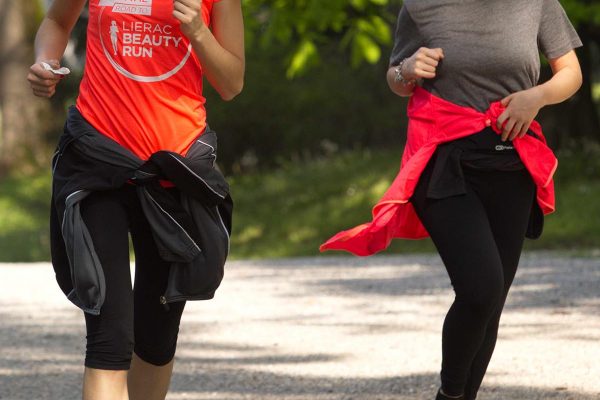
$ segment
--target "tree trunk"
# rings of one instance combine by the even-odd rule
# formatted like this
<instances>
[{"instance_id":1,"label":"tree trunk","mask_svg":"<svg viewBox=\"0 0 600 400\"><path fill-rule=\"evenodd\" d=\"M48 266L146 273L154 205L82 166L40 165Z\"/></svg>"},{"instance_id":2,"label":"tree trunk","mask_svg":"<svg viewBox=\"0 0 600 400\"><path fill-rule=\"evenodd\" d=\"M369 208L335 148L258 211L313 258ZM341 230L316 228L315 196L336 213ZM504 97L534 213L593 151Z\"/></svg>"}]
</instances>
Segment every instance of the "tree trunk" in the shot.
<instances>
[{"instance_id":1,"label":"tree trunk","mask_svg":"<svg viewBox=\"0 0 600 400\"><path fill-rule=\"evenodd\" d=\"M47 159L43 138L46 132L44 121L48 119L50 106L47 100L39 99L32 95L26 78L29 67L33 61L33 36L39 20L42 4L37 0L0 0L0 69L0 175L4 175L17 165L24 166L38 165Z\"/></svg>"}]
</instances>

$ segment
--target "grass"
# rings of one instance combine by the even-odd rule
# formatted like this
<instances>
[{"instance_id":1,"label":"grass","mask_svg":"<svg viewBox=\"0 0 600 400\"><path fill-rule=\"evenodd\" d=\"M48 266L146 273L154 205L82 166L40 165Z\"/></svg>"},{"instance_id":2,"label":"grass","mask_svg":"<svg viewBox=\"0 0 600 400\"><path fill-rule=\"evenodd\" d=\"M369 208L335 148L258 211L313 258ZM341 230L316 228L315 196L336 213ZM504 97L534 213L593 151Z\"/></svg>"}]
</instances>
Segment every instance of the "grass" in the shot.
<instances>
[{"instance_id":1,"label":"grass","mask_svg":"<svg viewBox=\"0 0 600 400\"><path fill-rule=\"evenodd\" d=\"M49 259L49 230L48 226L50 195L50 172L31 176L14 176L0 181L0 261L36 261Z\"/></svg>"},{"instance_id":2,"label":"grass","mask_svg":"<svg viewBox=\"0 0 600 400\"><path fill-rule=\"evenodd\" d=\"M237 209L234 215L234 235L232 241L235 256L248 258L316 255L321 242L337 232L369 220L371 215L371 208L383 194L396 174L399 164L398 151L370 152L355 151L326 160L321 160L306 164L289 164L277 171L262 175L251 175L236 177L231 180ZM405 248L414 251L425 251L433 249L427 242L406 242Z\"/></svg>"},{"instance_id":3,"label":"grass","mask_svg":"<svg viewBox=\"0 0 600 400\"><path fill-rule=\"evenodd\" d=\"M278 171L263 175L242 176L232 179L233 193L237 208L234 214L234 225L236 229L233 239L234 256L249 258L317 255L320 243L339 231L370 220L372 205L382 196L397 172L400 157L398 150L376 152L354 152L305 165L289 165ZM545 230L541 239L526 241L526 249L567 250L581 252L600 247L600 149L592 148L588 154L565 151L556 178L557 212L545 218ZM387 252L404 253L435 251L432 242L428 239L416 241L395 240Z\"/></svg>"},{"instance_id":4,"label":"grass","mask_svg":"<svg viewBox=\"0 0 600 400\"><path fill-rule=\"evenodd\" d=\"M399 164L400 150L354 151L309 163L290 163L274 171L236 176L230 178L235 205L232 245L232 258L265 258L318 255L318 245L339 230L346 229L369 220L372 205L380 198L396 174ZM579 252L600 248L600 148L589 145L583 153L565 151L559 156L561 163L556 178L557 212L546 218L545 232L540 240L526 242L526 249L565 250ZM47 260L49 256L47 220L50 191L50 176L46 173L34 176L14 176L0 182L0 261L28 261ZM425 252L434 250L430 240L414 241L396 240L387 252Z\"/></svg>"}]
</instances>

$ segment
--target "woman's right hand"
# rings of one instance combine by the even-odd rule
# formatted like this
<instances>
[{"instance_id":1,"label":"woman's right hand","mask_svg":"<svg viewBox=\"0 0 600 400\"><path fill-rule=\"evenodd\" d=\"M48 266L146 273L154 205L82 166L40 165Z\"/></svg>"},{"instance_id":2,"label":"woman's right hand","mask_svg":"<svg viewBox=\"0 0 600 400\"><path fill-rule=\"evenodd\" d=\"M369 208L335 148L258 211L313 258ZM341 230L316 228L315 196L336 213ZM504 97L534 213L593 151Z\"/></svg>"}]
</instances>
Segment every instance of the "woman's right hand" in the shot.
<instances>
[{"instance_id":1,"label":"woman's right hand","mask_svg":"<svg viewBox=\"0 0 600 400\"><path fill-rule=\"evenodd\" d=\"M428 79L435 78L437 68L440 62L444 57L443 49L439 48L429 49L431 48L422 47L404 62L402 74L407 80Z\"/></svg>"},{"instance_id":2,"label":"woman's right hand","mask_svg":"<svg viewBox=\"0 0 600 400\"><path fill-rule=\"evenodd\" d=\"M56 87L63 77L63 75L59 75L47 70L43 67L42 62L37 62L31 66L27 79L29 82L34 95L39 97L48 98L52 97L56 91ZM60 69L60 63L55 60L44 61L55 69Z\"/></svg>"}]
</instances>

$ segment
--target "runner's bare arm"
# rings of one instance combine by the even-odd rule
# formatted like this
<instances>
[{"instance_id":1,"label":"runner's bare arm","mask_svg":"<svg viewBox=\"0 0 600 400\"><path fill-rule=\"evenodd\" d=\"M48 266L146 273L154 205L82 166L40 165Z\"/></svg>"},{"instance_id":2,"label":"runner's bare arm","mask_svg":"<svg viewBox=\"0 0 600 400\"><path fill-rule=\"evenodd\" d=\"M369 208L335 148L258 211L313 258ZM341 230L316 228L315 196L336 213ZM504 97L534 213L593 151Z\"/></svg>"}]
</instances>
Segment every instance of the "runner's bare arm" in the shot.
<instances>
[{"instance_id":1,"label":"runner's bare arm","mask_svg":"<svg viewBox=\"0 0 600 400\"><path fill-rule=\"evenodd\" d=\"M35 52L36 62L31 67L27 78L32 88L33 92L36 96L50 98L55 92L57 84L62 77L44 69L41 64L43 61L49 64L54 68L58 68L63 54L67 46L70 34L87 0L54 0L49 9L38 30L35 41Z\"/></svg>"},{"instance_id":2,"label":"runner's bare arm","mask_svg":"<svg viewBox=\"0 0 600 400\"><path fill-rule=\"evenodd\" d=\"M553 75L551 79L544 83L529 89L514 93L503 99L502 103L507 109L498 117L497 127L502 130L502 141L511 140L518 137L523 138L540 109L548 105L556 104L565 101L576 93L582 85L582 74L576 51L572 50L565 55L549 60Z\"/></svg>"},{"instance_id":3,"label":"runner's bare arm","mask_svg":"<svg viewBox=\"0 0 600 400\"><path fill-rule=\"evenodd\" d=\"M223 0L214 3L212 13L212 32L201 20L201 15L198 0L174 0L174 15L181 23L181 29L190 39L195 52L201 63L204 73L211 84L219 93L224 100L231 100L240 93L243 87L245 66L244 33L243 19L241 5L241 0Z\"/></svg>"},{"instance_id":4,"label":"runner's bare arm","mask_svg":"<svg viewBox=\"0 0 600 400\"><path fill-rule=\"evenodd\" d=\"M439 63L444 57L443 49L439 48L431 48L421 47L410 57L404 60L401 66L390 66L386 76L388 84L391 90L396 94L404 97L411 96L413 92L418 79L431 79L435 78L437 69ZM405 79L410 81L410 83L398 81L397 76L397 68L402 68L401 74Z\"/></svg>"}]
</instances>

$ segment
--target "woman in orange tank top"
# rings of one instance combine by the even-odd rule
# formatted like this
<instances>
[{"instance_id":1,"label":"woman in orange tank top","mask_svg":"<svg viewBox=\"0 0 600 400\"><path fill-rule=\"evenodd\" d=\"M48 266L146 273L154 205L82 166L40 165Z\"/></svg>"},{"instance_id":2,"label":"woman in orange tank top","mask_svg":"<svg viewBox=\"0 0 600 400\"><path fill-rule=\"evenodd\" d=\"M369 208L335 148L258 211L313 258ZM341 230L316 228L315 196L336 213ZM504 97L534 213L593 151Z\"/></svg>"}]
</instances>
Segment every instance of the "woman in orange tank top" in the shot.
<instances>
[{"instance_id":1,"label":"woman in orange tank top","mask_svg":"<svg viewBox=\"0 0 600 400\"><path fill-rule=\"evenodd\" d=\"M164 150L184 156L206 131L205 99L201 93L204 76L225 101L230 100L242 91L245 70L243 22L240 0L90 0L85 69L75 111L96 131L117 143L141 160L148 160L152 154ZM106 290L99 316L85 311L87 341L83 393L83 400L164 399L170 382L179 324L185 301L174 302L165 307L156 301L165 287L171 264L161 258L133 185L126 184L121 188L92 193L81 202L81 214L103 270ZM87 0L53 0L38 32L35 43L36 61L30 68L28 78L35 96L49 98L53 96L59 83L69 72L59 67L71 32ZM128 236L130 231L136 255L135 291L132 287L129 266ZM175 199L180 195L177 188L167 188Z\"/></svg>"}]
</instances>

